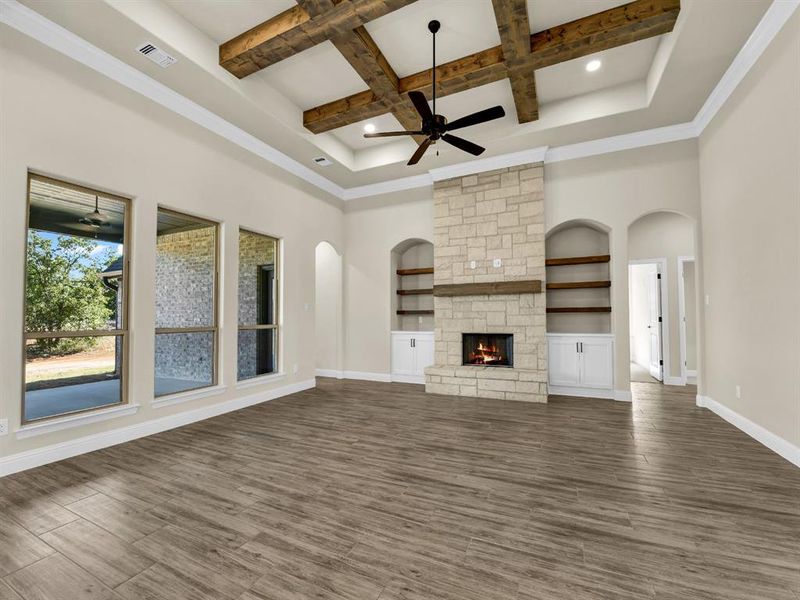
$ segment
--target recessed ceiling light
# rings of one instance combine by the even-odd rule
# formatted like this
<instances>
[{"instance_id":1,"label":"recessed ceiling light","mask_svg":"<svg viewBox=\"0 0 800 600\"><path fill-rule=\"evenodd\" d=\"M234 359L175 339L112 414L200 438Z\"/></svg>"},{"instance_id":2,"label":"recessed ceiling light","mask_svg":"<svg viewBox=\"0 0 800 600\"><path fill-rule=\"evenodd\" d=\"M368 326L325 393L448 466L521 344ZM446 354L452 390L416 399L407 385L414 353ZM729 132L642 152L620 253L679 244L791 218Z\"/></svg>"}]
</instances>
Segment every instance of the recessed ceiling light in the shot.
<instances>
[{"instance_id":1,"label":"recessed ceiling light","mask_svg":"<svg viewBox=\"0 0 800 600\"><path fill-rule=\"evenodd\" d=\"M588 62L585 67L588 72L592 72L596 71L600 68L602 64L600 60L595 59Z\"/></svg>"},{"instance_id":2,"label":"recessed ceiling light","mask_svg":"<svg viewBox=\"0 0 800 600\"><path fill-rule=\"evenodd\" d=\"M374 133L376 129L376 126L372 123L368 123L364 125L364 131L367 133Z\"/></svg>"}]
</instances>

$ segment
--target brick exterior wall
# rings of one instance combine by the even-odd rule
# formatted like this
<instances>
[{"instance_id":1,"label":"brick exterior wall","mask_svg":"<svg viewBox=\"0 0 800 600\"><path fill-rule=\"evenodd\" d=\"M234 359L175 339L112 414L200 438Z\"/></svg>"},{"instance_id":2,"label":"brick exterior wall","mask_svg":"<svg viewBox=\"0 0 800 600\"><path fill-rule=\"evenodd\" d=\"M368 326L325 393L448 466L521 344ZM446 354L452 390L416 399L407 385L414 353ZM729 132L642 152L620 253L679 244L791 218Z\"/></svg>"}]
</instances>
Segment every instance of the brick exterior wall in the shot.
<instances>
[{"instance_id":1,"label":"brick exterior wall","mask_svg":"<svg viewBox=\"0 0 800 600\"><path fill-rule=\"evenodd\" d=\"M156 251L156 327L188 327L213 326L215 253L215 227L158 235ZM213 375L214 340L213 333L193 333L189 334L161 334L156 336L155 361L155 377L190 380L210 383Z\"/></svg>"},{"instance_id":2,"label":"brick exterior wall","mask_svg":"<svg viewBox=\"0 0 800 600\"><path fill-rule=\"evenodd\" d=\"M437 182L434 187L434 285L539 279L545 280L545 251L543 166L536 163ZM545 293L482 296L435 297L435 365L426 369L426 392L442 394L484 397L539 402L547 402L547 370ZM462 366L461 333L510 333L514 335L514 368ZM493 268L493 259L502 259L502 266ZM473 259L477 266L473 269L469 266Z\"/></svg>"}]
</instances>

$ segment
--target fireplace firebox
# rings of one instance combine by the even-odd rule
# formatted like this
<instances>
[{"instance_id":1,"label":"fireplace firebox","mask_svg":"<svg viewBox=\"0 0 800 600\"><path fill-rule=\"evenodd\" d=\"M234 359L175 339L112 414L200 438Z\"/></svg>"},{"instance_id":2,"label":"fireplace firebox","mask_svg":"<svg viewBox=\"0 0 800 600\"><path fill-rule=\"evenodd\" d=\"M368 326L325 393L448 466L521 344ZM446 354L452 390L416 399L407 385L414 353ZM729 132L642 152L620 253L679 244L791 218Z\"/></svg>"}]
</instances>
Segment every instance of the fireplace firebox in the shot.
<instances>
[{"instance_id":1,"label":"fireplace firebox","mask_svg":"<svg viewBox=\"0 0 800 600\"><path fill-rule=\"evenodd\" d=\"M493 367L513 367L513 334L492 333L490 334L462 333L462 347L463 365L471 365Z\"/></svg>"}]
</instances>

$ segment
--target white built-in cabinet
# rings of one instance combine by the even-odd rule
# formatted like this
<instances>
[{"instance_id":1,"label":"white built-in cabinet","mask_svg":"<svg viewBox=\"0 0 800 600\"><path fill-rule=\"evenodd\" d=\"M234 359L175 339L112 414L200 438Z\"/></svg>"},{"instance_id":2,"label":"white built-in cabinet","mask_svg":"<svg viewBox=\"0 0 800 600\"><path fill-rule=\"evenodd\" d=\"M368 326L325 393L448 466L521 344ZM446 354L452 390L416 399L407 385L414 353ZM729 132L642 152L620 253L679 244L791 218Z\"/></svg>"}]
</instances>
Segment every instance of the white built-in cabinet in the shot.
<instances>
[{"instance_id":1,"label":"white built-in cabinet","mask_svg":"<svg viewBox=\"0 0 800 600\"><path fill-rule=\"evenodd\" d=\"M548 352L549 394L608 398L613 398L613 352L614 336L609 334L547 334Z\"/></svg>"},{"instance_id":2,"label":"white built-in cabinet","mask_svg":"<svg viewBox=\"0 0 800 600\"><path fill-rule=\"evenodd\" d=\"M391 375L392 381L410 383L424 383L424 372L425 368L434 364L434 348L433 331L392 331L391 336Z\"/></svg>"}]
</instances>

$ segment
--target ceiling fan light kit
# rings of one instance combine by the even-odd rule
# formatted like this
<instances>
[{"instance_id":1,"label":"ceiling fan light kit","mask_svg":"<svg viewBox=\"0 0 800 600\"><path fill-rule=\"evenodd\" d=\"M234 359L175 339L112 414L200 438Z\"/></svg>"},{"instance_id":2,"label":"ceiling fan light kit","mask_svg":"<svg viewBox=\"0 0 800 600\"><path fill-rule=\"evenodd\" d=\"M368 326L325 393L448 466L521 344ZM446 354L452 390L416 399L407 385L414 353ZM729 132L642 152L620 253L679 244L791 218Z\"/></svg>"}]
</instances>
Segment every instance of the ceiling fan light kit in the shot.
<instances>
[{"instance_id":1,"label":"ceiling fan light kit","mask_svg":"<svg viewBox=\"0 0 800 600\"><path fill-rule=\"evenodd\" d=\"M436 114L436 34L442 26L438 20L433 20L428 23L428 28L432 35L433 58L432 75L432 109L429 105L425 94L420 91L409 91L408 95L421 119L421 125L418 130L371 133L365 133L364 138L407 136L425 136L407 164L414 165L420 160L430 146L436 143L439 139L476 157L484 152L485 148L467 140L450 134L449 132L455 130L479 124L504 117L505 112L502 106L496 106L473 113L450 122L442 115Z\"/></svg>"}]
</instances>

